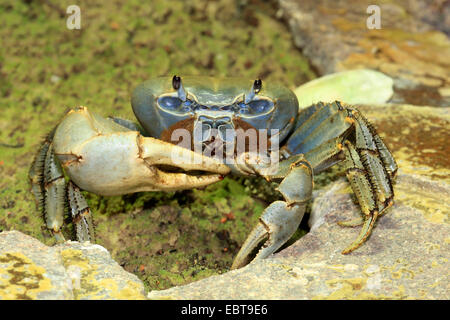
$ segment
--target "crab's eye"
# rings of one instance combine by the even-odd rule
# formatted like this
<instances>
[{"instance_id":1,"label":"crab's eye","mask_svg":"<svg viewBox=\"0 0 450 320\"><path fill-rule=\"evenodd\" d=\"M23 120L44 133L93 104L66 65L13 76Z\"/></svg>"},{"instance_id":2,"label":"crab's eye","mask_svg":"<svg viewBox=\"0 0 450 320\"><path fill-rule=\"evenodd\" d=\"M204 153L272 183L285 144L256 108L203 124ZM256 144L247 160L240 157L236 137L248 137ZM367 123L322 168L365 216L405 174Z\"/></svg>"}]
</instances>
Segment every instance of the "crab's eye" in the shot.
<instances>
[{"instance_id":1,"label":"crab's eye","mask_svg":"<svg viewBox=\"0 0 450 320\"><path fill-rule=\"evenodd\" d=\"M169 111L173 113L182 114L190 113L196 108L196 104L194 101L187 99L184 101L179 98L176 96L163 96L159 98L158 99L158 103L162 110Z\"/></svg>"},{"instance_id":2,"label":"crab's eye","mask_svg":"<svg viewBox=\"0 0 450 320\"><path fill-rule=\"evenodd\" d=\"M182 100L177 97L167 96L166 96L158 99L158 102L161 107L172 111L177 110L180 106L182 102Z\"/></svg>"},{"instance_id":3,"label":"crab's eye","mask_svg":"<svg viewBox=\"0 0 450 320\"><path fill-rule=\"evenodd\" d=\"M263 99L259 99L261 100L254 100L248 103L248 105L250 109L253 114L259 114L268 112L273 106L273 102L272 102L269 100Z\"/></svg>"}]
</instances>

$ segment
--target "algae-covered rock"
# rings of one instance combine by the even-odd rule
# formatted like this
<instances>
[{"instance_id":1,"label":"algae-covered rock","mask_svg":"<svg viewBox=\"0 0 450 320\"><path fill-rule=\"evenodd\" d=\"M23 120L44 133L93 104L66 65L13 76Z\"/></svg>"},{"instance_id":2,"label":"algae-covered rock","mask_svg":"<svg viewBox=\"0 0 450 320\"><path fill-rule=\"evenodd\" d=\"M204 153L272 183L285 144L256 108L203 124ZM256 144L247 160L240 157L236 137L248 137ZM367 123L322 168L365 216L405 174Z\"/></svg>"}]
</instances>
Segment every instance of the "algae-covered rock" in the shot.
<instances>
[{"instance_id":1,"label":"algae-covered rock","mask_svg":"<svg viewBox=\"0 0 450 320\"><path fill-rule=\"evenodd\" d=\"M5 231L0 234L0 299L115 299L144 299L144 287L141 281L135 276L123 270L110 256L107 250L101 246L88 243L68 242L52 247L47 246L35 239L16 231Z\"/></svg>"},{"instance_id":2,"label":"algae-covered rock","mask_svg":"<svg viewBox=\"0 0 450 320\"><path fill-rule=\"evenodd\" d=\"M66 270L63 266L61 256L51 247L45 245L33 238L16 231L0 232L0 299L73 299L74 296L70 286L71 282Z\"/></svg>"},{"instance_id":3,"label":"algae-covered rock","mask_svg":"<svg viewBox=\"0 0 450 320\"><path fill-rule=\"evenodd\" d=\"M300 86L294 90L299 102L299 107L306 107L318 102L331 102L338 100L350 104L381 104L386 102L393 96L393 80L384 74L373 70L365 69L356 69L358 70L343 71L318 78Z\"/></svg>"},{"instance_id":4,"label":"algae-covered rock","mask_svg":"<svg viewBox=\"0 0 450 320\"><path fill-rule=\"evenodd\" d=\"M311 231L291 246L267 259L254 262L244 268L206 279L181 287L177 287L162 291L150 291L149 298L155 299L167 298L180 299L448 299L450 282L448 276L450 252L450 229L448 217L450 213L450 190L448 148L450 116L448 108L432 108L403 105L388 105L375 107L364 106L359 108L375 126L392 151L399 165L397 180L395 186L395 205L379 218L371 235L364 245L348 255L342 255L341 251L355 239L359 232L359 228L344 228L337 225L337 221L353 219L361 214L348 183L343 177L321 189L314 192L310 219Z\"/></svg>"}]
</instances>

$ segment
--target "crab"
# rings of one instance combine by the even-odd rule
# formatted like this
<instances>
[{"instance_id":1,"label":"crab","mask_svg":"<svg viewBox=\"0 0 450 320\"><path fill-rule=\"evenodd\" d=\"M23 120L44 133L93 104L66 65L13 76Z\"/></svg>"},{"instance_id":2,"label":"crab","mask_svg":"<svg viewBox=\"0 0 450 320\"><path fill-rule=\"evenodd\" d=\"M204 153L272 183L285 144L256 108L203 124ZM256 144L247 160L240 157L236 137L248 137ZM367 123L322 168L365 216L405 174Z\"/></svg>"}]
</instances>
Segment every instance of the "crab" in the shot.
<instances>
[{"instance_id":1,"label":"crab","mask_svg":"<svg viewBox=\"0 0 450 320\"><path fill-rule=\"evenodd\" d=\"M59 124L50 132L41 146L31 167L29 175L33 192L44 214L47 227L59 242L65 240L61 230L68 205L78 241L94 241L92 214L81 190L105 196L118 195L146 191L170 191L204 187L221 180L229 173L244 176L257 175L278 183L277 189L284 200L273 201L263 212L257 224L249 234L233 262L231 269L241 268L253 260L267 258L288 241L300 224L313 189L313 176L339 162L343 162L348 179L363 214L356 220L337 222L342 226L363 226L358 236L342 253L347 254L361 246L369 236L376 220L393 204L393 183L397 168L394 158L376 131L358 110L337 101L330 103L317 103L299 111L297 98L291 90L280 84L237 78L220 79L209 77L172 77L154 78L139 85L132 94L131 104L138 123L117 117L104 118L85 107L79 107L68 112Z\"/></svg>"}]
</instances>

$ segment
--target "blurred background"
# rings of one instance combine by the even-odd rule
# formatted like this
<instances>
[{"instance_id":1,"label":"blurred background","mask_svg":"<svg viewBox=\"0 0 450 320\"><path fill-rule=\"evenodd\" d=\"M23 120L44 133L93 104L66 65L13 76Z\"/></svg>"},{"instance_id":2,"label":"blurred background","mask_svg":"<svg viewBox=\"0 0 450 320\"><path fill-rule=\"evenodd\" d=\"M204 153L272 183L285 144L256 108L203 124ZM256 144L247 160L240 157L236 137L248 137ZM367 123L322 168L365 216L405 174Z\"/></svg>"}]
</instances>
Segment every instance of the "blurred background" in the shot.
<instances>
[{"instance_id":1,"label":"blurred background","mask_svg":"<svg viewBox=\"0 0 450 320\"><path fill-rule=\"evenodd\" d=\"M148 1L40 1L0 1L0 231L14 229L32 235L47 244L54 243L47 230L29 192L27 171L42 139L72 107L84 105L105 116L110 115L134 119L129 103L132 90L141 82L153 76L168 75L205 75L218 77L233 76L280 82L292 89L318 77L338 71L365 68L381 71L394 79L393 102L441 107L449 106L450 86L449 1L380 1L382 31L367 27L369 1L324 1L203 0L187 1L158 0ZM150 289L163 289L227 271L239 247L267 204L278 197L272 186L259 179L226 178L225 180L204 190L191 190L174 193L146 193L115 197L102 197L86 194L94 215L98 240L126 270L137 274ZM68 29L66 9L71 5L78 5L81 14L80 29ZM292 242L308 231L307 223L302 224ZM317 183L330 181L330 176L318 177ZM68 223L65 232L70 235L72 226Z\"/></svg>"}]
</instances>

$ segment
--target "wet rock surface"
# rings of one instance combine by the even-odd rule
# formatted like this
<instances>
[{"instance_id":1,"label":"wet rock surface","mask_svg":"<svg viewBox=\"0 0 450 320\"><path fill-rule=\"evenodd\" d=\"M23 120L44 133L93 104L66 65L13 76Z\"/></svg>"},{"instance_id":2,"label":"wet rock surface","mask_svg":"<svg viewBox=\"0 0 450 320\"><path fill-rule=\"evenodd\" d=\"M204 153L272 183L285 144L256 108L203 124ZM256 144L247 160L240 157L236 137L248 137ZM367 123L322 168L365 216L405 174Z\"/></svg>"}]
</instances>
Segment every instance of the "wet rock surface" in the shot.
<instances>
[{"instance_id":1,"label":"wet rock surface","mask_svg":"<svg viewBox=\"0 0 450 320\"><path fill-rule=\"evenodd\" d=\"M0 300L35 299L45 300L72 299L144 299L144 285L137 277L123 270L111 257L107 250L101 246L97 245L69 241L63 244L52 247L46 246L37 240L18 231L6 231L0 233Z\"/></svg>"},{"instance_id":2,"label":"wet rock surface","mask_svg":"<svg viewBox=\"0 0 450 320\"><path fill-rule=\"evenodd\" d=\"M448 36L450 25L448 18L449 7L447 1L397 0L379 4L380 20L380 29L368 29L367 20L375 11L367 12L367 8L374 3L370 1L358 1L349 6L347 1L322 0L318 1L288 0L279 0L282 15L289 25L296 44L310 60L320 75L328 74L339 71L361 68L367 68L380 71L394 78L395 92L392 102L420 105L450 106L450 63L448 59L450 52L450 43Z\"/></svg>"},{"instance_id":3,"label":"wet rock surface","mask_svg":"<svg viewBox=\"0 0 450 320\"><path fill-rule=\"evenodd\" d=\"M311 231L289 247L265 260L255 262L243 268L196 282L191 284L162 291L150 291L149 298L155 299L169 298L178 299L449 299L448 275L450 250L450 228L448 219L450 198L448 147L446 143L449 137L447 130L450 121L449 108L432 108L403 105L376 106L359 108L375 126L393 152L398 162L399 168L395 189L395 204L387 213L379 218L371 236L364 245L349 255L342 255L341 251L356 238L360 228L343 228L337 225L337 221L354 219L361 213L354 201L352 192L344 176L314 193L310 221Z\"/></svg>"}]
</instances>

